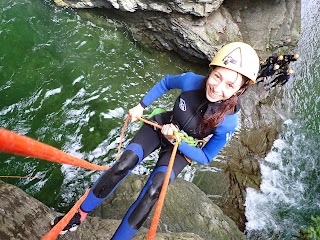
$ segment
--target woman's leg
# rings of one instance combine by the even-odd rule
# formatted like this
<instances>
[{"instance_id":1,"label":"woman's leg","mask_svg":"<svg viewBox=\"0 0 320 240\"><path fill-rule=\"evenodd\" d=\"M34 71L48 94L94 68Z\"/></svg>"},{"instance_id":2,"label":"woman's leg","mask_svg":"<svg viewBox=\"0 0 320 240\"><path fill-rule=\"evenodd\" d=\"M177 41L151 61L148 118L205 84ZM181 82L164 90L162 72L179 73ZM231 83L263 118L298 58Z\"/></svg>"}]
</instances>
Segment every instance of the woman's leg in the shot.
<instances>
[{"instance_id":1,"label":"woman's leg","mask_svg":"<svg viewBox=\"0 0 320 240\"><path fill-rule=\"evenodd\" d=\"M166 151L160 152L160 156L158 161L155 167L148 180L137 199L127 212L116 232L111 240L128 240L132 238L138 231L145 221L149 215L154 205L158 199L167 170L167 168L172 152L172 146L166 148ZM170 179L170 184L188 163L184 157L177 152Z\"/></svg>"},{"instance_id":2,"label":"woman's leg","mask_svg":"<svg viewBox=\"0 0 320 240\"><path fill-rule=\"evenodd\" d=\"M77 228L86 217L89 212L90 212L110 195L120 183L122 181L130 174L134 167L138 165L142 160L145 157L160 146L161 133L157 131L152 127L148 125L143 125L137 133L123 153L119 160L115 162L113 166L102 174L94 184L85 200L81 205L79 210L73 217L60 234L64 234L68 231L75 231ZM55 219L52 224L53 225L57 224L61 220L63 216L60 216Z\"/></svg>"},{"instance_id":3,"label":"woman's leg","mask_svg":"<svg viewBox=\"0 0 320 240\"><path fill-rule=\"evenodd\" d=\"M118 161L117 160L110 169L106 171L97 179L83 203L81 204L80 209L84 212L90 212L98 205L107 198L126 177L131 173L135 166L141 163L144 158L160 146L160 140L161 134L152 127L148 125L143 125L137 133L130 143L126 148Z\"/></svg>"}]
</instances>

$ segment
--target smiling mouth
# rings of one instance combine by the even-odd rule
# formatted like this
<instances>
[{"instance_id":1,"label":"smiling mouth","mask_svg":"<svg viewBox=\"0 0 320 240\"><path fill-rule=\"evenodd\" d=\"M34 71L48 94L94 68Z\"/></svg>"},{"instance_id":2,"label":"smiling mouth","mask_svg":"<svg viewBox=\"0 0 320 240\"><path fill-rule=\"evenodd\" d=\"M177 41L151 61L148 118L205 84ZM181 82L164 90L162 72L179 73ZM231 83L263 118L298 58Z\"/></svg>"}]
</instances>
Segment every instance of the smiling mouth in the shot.
<instances>
[{"instance_id":1,"label":"smiling mouth","mask_svg":"<svg viewBox=\"0 0 320 240\"><path fill-rule=\"evenodd\" d=\"M220 97L221 99L222 96L211 92L211 94L212 96L218 98L216 97Z\"/></svg>"},{"instance_id":2,"label":"smiling mouth","mask_svg":"<svg viewBox=\"0 0 320 240\"><path fill-rule=\"evenodd\" d=\"M209 87L209 94L213 97L222 97L222 96L216 93L215 92L213 88Z\"/></svg>"}]
</instances>

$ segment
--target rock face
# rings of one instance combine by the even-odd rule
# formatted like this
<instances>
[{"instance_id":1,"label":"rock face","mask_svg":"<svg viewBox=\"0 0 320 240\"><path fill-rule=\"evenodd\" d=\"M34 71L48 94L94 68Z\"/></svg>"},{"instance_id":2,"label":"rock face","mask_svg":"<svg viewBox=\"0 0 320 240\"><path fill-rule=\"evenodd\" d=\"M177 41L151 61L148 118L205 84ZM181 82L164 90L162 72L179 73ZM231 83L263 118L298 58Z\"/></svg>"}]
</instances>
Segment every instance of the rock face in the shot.
<instances>
[{"instance_id":1,"label":"rock face","mask_svg":"<svg viewBox=\"0 0 320 240\"><path fill-rule=\"evenodd\" d=\"M50 209L40 202L33 198L29 196L24 192L20 189L12 185L7 184L1 181L0 182L0 239L41 239L46 233L50 227L50 216L51 214Z\"/></svg>"},{"instance_id":2,"label":"rock face","mask_svg":"<svg viewBox=\"0 0 320 240\"><path fill-rule=\"evenodd\" d=\"M212 12L218 9L223 2L223 0L216 1L210 0L186 1L177 0L171 1L136 0L79 0L68 0L66 1L62 0L55 0L56 4L60 6L70 6L74 8L91 8L95 7L106 8L112 8L126 12L135 12L140 10L147 11L167 13L177 12L187 14L189 14L201 17L208 16Z\"/></svg>"},{"instance_id":3,"label":"rock face","mask_svg":"<svg viewBox=\"0 0 320 240\"><path fill-rule=\"evenodd\" d=\"M221 169L217 171L198 170L195 175L193 182L213 200L224 212L227 215L236 222L241 230L245 231L245 224L246 220L244 214L245 209L244 206L246 195L246 188L251 187L259 190L260 182L260 176L259 161L264 158L271 148L274 141L281 130L282 123L286 118L286 105L282 102L282 93L274 90L269 92L264 89L262 85L253 85L241 98L243 107L240 113L241 119L240 127L235 135L223 149L217 158L217 161L213 161L209 166L213 169Z\"/></svg>"},{"instance_id":4,"label":"rock face","mask_svg":"<svg viewBox=\"0 0 320 240\"><path fill-rule=\"evenodd\" d=\"M147 46L154 47L160 50L175 51L184 58L191 61L204 63L212 59L216 52L223 45L232 41L243 41L252 45L263 59L271 52L278 52L289 49L295 46L299 37L300 23L300 10L301 0L288 0L280 1L276 0L268 1L260 0L256 1L252 0L244 0L240 1L234 0L223 1L197 0L154 1L146 0L55 0L56 4L60 6L69 6L77 8L92 8L96 7L110 9L106 14L114 16L122 20L127 26L136 40Z\"/></svg>"},{"instance_id":5,"label":"rock face","mask_svg":"<svg viewBox=\"0 0 320 240\"><path fill-rule=\"evenodd\" d=\"M169 187L163 209L161 215L161 220L158 227L158 232L191 232L198 235L204 239L245 239L244 234L240 232L236 224L223 214L223 212L201 191L193 184L181 179L176 179ZM105 219L111 218L122 219L128 208L123 206L129 206L134 202L147 179L132 175L116 189L115 194L109 198L95 209L91 216L97 216ZM154 213L152 213L144 226L149 226Z\"/></svg>"},{"instance_id":6,"label":"rock face","mask_svg":"<svg viewBox=\"0 0 320 240\"><path fill-rule=\"evenodd\" d=\"M193 184L179 179L170 186L162 212L161 219L157 233L157 240L171 239L188 240L194 239L201 240L207 240L232 239L236 240L245 239L244 233L240 232L235 223L229 218L202 192ZM52 211L46 206L18 188L0 181L0 239L14 239L18 240L33 239L41 239L50 229L50 223L58 213ZM58 239L87 240L93 239L102 240L110 239L120 223L120 219L122 218L126 211L138 195L147 178L143 177L132 175L119 187L109 199L98 207L75 232L66 234ZM138 240L144 240L149 230L143 227L133 239ZM144 225L149 226L150 220Z\"/></svg>"}]
</instances>

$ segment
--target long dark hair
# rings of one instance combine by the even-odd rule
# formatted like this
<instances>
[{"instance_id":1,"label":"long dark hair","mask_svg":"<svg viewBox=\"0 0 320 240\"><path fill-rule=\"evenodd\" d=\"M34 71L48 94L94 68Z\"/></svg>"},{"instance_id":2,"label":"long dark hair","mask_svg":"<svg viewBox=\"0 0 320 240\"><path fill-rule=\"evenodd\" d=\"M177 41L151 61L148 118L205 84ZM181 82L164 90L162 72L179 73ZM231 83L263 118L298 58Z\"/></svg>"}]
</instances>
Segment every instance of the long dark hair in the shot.
<instances>
[{"instance_id":1,"label":"long dark hair","mask_svg":"<svg viewBox=\"0 0 320 240\"><path fill-rule=\"evenodd\" d=\"M200 134L204 136L206 132L206 130L215 128L216 127L221 123L227 114L231 114L234 113L236 105L237 105L239 96L243 94L248 88L249 83L249 79L245 76L241 75L245 83L243 84L237 93L232 96L228 99L221 101L221 103L217 109L217 104L208 104L208 108L206 112L207 114L204 115L198 127L200 130ZM211 73L213 69L210 69L210 70L209 74L205 77L202 83L202 87L205 91L206 89L206 84L210 74Z\"/></svg>"}]
</instances>

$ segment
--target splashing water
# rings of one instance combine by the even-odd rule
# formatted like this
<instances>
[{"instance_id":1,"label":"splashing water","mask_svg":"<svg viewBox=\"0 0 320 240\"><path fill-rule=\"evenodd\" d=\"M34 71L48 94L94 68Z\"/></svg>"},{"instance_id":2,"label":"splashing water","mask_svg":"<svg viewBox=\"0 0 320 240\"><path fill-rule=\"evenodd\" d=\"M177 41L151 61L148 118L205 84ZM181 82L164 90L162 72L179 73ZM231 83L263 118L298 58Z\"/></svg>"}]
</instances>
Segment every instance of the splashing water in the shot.
<instances>
[{"instance_id":1,"label":"splashing water","mask_svg":"<svg viewBox=\"0 0 320 240\"><path fill-rule=\"evenodd\" d=\"M299 230L309 225L311 215L320 215L320 165L319 136L320 126L319 103L320 79L319 72L320 68L319 51L320 44L318 40L320 36L319 19L319 10L317 1L302 1L302 30L297 52L300 53L300 59L294 66L295 73L291 82L284 92L285 98L290 110L291 116L285 123L284 130L280 135L279 139L275 141L270 153L260 163L262 180L260 192L253 189L247 189L246 208L246 216L248 221L246 225L248 239L293 239L299 235Z\"/></svg>"}]
</instances>

